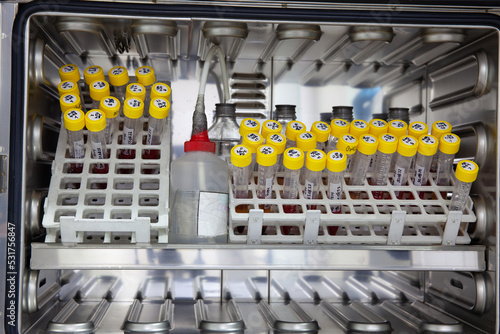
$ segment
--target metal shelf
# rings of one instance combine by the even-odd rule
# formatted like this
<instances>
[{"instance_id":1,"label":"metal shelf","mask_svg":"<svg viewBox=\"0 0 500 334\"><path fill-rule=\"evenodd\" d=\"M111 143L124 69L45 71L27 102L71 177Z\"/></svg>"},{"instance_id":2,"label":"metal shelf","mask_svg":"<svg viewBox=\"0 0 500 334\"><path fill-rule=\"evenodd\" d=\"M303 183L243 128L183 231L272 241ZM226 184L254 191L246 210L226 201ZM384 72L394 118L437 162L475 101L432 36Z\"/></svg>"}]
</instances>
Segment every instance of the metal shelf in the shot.
<instances>
[{"instance_id":1,"label":"metal shelf","mask_svg":"<svg viewBox=\"0 0 500 334\"><path fill-rule=\"evenodd\" d=\"M75 247L66 247L60 244L32 243L31 270L50 269L195 269L200 270L215 269L219 270L240 269L255 269L274 270L278 269L307 270L434 270L461 271L484 271L486 267L485 247L480 245L457 246L392 246L334 245L318 245L312 246L292 245L152 245L145 247L134 245L92 245L86 244Z\"/></svg>"}]
</instances>

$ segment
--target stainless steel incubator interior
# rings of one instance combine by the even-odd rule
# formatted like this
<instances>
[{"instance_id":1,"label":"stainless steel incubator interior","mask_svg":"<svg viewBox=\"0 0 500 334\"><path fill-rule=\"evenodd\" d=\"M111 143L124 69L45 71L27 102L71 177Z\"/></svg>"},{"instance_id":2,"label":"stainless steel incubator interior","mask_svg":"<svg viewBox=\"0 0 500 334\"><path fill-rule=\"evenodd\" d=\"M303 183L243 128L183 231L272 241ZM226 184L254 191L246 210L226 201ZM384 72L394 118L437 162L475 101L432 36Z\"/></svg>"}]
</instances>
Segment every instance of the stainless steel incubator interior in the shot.
<instances>
[{"instance_id":1,"label":"stainless steel incubator interior","mask_svg":"<svg viewBox=\"0 0 500 334\"><path fill-rule=\"evenodd\" d=\"M273 332L372 333L493 333L499 330L498 265L498 196L497 161L499 33L493 19L484 24L453 19L453 14L443 12L442 20L426 21L425 13L406 22L396 16L391 20L378 11L345 17L325 3L293 10L265 7L196 7L195 15L189 14L190 5L155 7L156 13L144 5L121 11L121 5L114 2L109 11L90 2L71 12L63 5L42 7L17 18L22 35L11 36L8 25L22 5L2 4L3 35L11 38L13 55L20 71L13 73L12 90L19 81L23 90L11 96L22 108L9 111L21 140L3 151L1 193L16 192L21 202L9 203L12 212L19 211L20 221L14 223L21 242L16 249L19 269L14 276L8 268L0 285L6 292L0 299L5 302L3 325L7 332L37 333L204 332L269 333ZM124 65L132 76L137 66L152 65L159 81L171 83L171 161L181 155L183 142L189 139L200 74L208 50L212 44L220 44L226 55L232 103L236 104L238 121L249 116L262 120L272 118L276 104L296 104L297 118L307 124L320 119L329 120L334 105L354 105L354 117L369 120L393 107L409 107L411 121L419 120L429 124L441 119L449 121L463 142L456 159L473 159L481 169L471 193L477 220L469 226L470 245L369 245L234 244L206 246L162 244L154 240L150 245L133 244L119 236L105 245L99 238L68 246L59 242L45 243L42 220L60 126L61 114L58 102L59 67L67 63L77 64L81 70L90 65L100 65L106 73L112 66ZM210 124L216 103L221 102L221 72L216 58L210 72L205 105ZM9 117L2 113L1 131L7 128ZM0 253L5 257L12 255L6 246ZM8 308L15 299L15 316ZM15 174L20 181L7 180ZM4 56L1 67L8 64Z\"/></svg>"}]
</instances>

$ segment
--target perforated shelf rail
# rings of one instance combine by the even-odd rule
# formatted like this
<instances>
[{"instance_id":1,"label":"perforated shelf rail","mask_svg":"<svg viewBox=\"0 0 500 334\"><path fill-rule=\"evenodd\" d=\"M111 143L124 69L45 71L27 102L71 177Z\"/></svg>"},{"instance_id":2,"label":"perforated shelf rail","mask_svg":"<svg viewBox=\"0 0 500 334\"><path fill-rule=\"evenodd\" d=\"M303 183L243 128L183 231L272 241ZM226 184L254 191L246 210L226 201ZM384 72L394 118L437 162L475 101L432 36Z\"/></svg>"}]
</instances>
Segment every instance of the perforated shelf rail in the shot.
<instances>
[{"instance_id":1,"label":"perforated shelf rail","mask_svg":"<svg viewBox=\"0 0 500 334\"><path fill-rule=\"evenodd\" d=\"M123 118L119 118L119 125L115 129L112 143L107 145L108 159L102 160L92 159L85 132L85 155L83 159L69 159L67 143L67 133L64 129L60 132L55 159L52 165L52 175L48 195L44 204L45 212L42 223L47 232L45 242L50 243L148 243L153 242L164 243L168 242L168 205L170 142L170 121L168 117L165 123L160 145L146 145L147 129L147 118L141 118L141 128L135 145L122 145ZM93 164L102 162L108 165L108 172L104 174L94 174ZM132 159L122 159L121 151L127 149L133 150ZM72 164L83 164L83 170L79 173L73 173Z\"/></svg>"},{"instance_id":2,"label":"perforated shelf rail","mask_svg":"<svg viewBox=\"0 0 500 334\"><path fill-rule=\"evenodd\" d=\"M390 178L386 186L371 186L366 179L363 186L348 186L345 181L351 176L346 172L343 182L343 200L334 201L327 198L327 184L320 185L319 199L309 200L303 197L303 186L300 186L299 198L292 200L283 198L283 175L280 172L274 180L272 199L259 199L256 195L256 175L252 178L247 199L236 199L230 190L230 221L229 240L234 243L298 243L313 244L317 243L332 244L388 244L392 245L409 244L429 245L436 244L450 245L459 244L469 244L471 240L467 232L468 224L476 222L476 217L472 209L473 203L469 196L462 212L448 210L450 200L446 197L453 192L453 186L437 186L434 181L435 174L431 174L429 186L416 186L410 181L409 186L392 186ZM295 214L285 209L288 205L295 207ZM334 213L336 208L341 207L340 213ZM232 179L229 188L233 189Z\"/></svg>"}]
</instances>

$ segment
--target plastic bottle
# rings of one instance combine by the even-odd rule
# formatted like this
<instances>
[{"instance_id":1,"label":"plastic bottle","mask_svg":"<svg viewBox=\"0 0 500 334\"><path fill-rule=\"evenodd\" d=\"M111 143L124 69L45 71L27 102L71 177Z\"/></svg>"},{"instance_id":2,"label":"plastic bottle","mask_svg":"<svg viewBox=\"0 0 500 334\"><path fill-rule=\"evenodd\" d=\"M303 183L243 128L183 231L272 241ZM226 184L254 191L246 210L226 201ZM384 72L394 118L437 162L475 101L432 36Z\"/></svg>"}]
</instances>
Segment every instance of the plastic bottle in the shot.
<instances>
[{"instance_id":1,"label":"plastic bottle","mask_svg":"<svg viewBox=\"0 0 500 334\"><path fill-rule=\"evenodd\" d=\"M393 156L397 149L398 145L398 139L394 136L388 133L379 136L379 143L378 147L375 161L374 166L373 176L371 180L371 184L375 186L387 186L387 182ZM373 191L372 193L375 199L384 199L384 191Z\"/></svg>"},{"instance_id":2,"label":"plastic bottle","mask_svg":"<svg viewBox=\"0 0 500 334\"><path fill-rule=\"evenodd\" d=\"M285 136L287 139L286 148L295 147L296 147L296 139L299 134L306 131L306 127L302 122L298 121L292 121L287 124L285 132Z\"/></svg>"},{"instance_id":3,"label":"plastic bottle","mask_svg":"<svg viewBox=\"0 0 500 334\"><path fill-rule=\"evenodd\" d=\"M353 107L351 106L333 106L332 109L332 120L337 119L341 119L345 121L350 123L354 120Z\"/></svg>"},{"instance_id":4,"label":"plastic bottle","mask_svg":"<svg viewBox=\"0 0 500 334\"><path fill-rule=\"evenodd\" d=\"M453 163L455 155L458 151L460 146L460 139L457 135L450 133L441 136L439 143L439 147L437 168L436 181L436 185L441 186L446 186L450 185L451 178L453 169Z\"/></svg>"},{"instance_id":5,"label":"plastic bottle","mask_svg":"<svg viewBox=\"0 0 500 334\"><path fill-rule=\"evenodd\" d=\"M349 134L348 134L341 136L337 144L337 149L345 153L346 155L346 167L345 172L349 172L351 168L351 164L352 158L354 154L356 151L358 144L358 140L353 136Z\"/></svg>"},{"instance_id":6,"label":"plastic bottle","mask_svg":"<svg viewBox=\"0 0 500 334\"><path fill-rule=\"evenodd\" d=\"M364 183L370 162L373 156L377 152L378 144L378 139L374 136L369 134L365 134L359 138L358 147L353 159L350 179L349 180L349 185L364 185ZM355 198L359 198L360 192L356 191L352 193L351 197Z\"/></svg>"},{"instance_id":7,"label":"plastic bottle","mask_svg":"<svg viewBox=\"0 0 500 334\"><path fill-rule=\"evenodd\" d=\"M312 124L311 128L311 132L315 134L316 136L317 144L316 148L318 149L326 152L328 145L328 140L331 132L331 128L330 127L327 123L319 121L317 121Z\"/></svg>"},{"instance_id":8,"label":"plastic bottle","mask_svg":"<svg viewBox=\"0 0 500 334\"><path fill-rule=\"evenodd\" d=\"M261 133L262 137L266 138L270 135L275 133L277 134L281 134L282 132L282 125L278 122L274 120L268 120L263 123L261 130Z\"/></svg>"},{"instance_id":9,"label":"plastic bottle","mask_svg":"<svg viewBox=\"0 0 500 334\"><path fill-rule=\"evenodd\" d=\"M283 157L284 173L283 188L283 192L282 197L285 199L298 199L300 180L300 172L304 164L305 155L303 151L297 148L293 147L285 150ZM283 208L285 213L296 213L296 205L290 205L284 205ZM289 234L291 227L287 226L283 226L282 233Z\"/></svg>"},{"instance_id":10,"label":"plastic bottle","mask_svg":"<svg viewBox=\"0 0 500 334\"><path fill-rule=\"evenodd\" d=\"M472 161L468 160L463 160L457 164L457 168L455 173L456 181L451 200L449 207L449 211L463 211L473 182L477 179L479 168L477 164Z\"/></svg>"},{"instance_id":11,"label":"plastic bottle","mask_svg":"<svg viewBox=\"0 0 500 334\"><path fill-rule=\"evenodd\" d=\"M337 150L337 145L339 138L343 136L344 135L349 133L350 123L344 120L340 119L333 119L330 124L331 130L330 136L331 134L331 136L329 140L327 151Z\"/></svg>"},{"instance_id":12,"label":"plastic bottle","mask_svg":"<svg viewBox=\"0 0 500 334\"><path fill-rule=\"evenodd\" d=\"M390 122L394 120L399 120L403 121L407 124L408 124L410 119L409 116L409 108L402 108L397 107L393 108L389 108L388 116L386 121Z\"/></svg>"},{"instance_id":13,"label":"plastic bottle","mask_svg":"<svg viewBox=\"0 0 500 334\"><path fill-rule=\"evenodd\" d=\"M185 142L184 147L185 154L171 163L170 194L170 206L171 210L169 234L169 243L176 244L202 244L227 243L228 203L228 164L215 155L215 143L209 141L207 131L206 130L193 134L190 141Z\"/></svg>"},{"instance_id":14,"label":"plastic bottle","mask_svg":"<svg viewBox=\"0 0 500 334\"><path fill-rule=\"evenodd\" d=\"M126 90L127 85L129 82L129 77L128 72L126 68L122 66L115 66L108 71L109 82L113 86L114 90L114 95L120 102L123 106L125 100Z\"/></svg>"},{"instance_id":15,"label":"plastic bottle","mask_svg":"<svg viewBox=\"0 0 500 334\"><path fill-rule=\"evenodd\" d=\"M146 93L144 86L138 83L129 83L126 88L125 99L132 98L140 99L140 100L144 102L145 101ZM125 102L124 105L125 107Z\"/></svg>"},{"instance_id":16,"label":"plastic bottle","mask_svg":"<svg viewBox=\"0 0 500 334\"><path fill-rule=\"evenodd\" d=\"M431 134L439 140L444 134L451 133L452 129L452 128L451 124L445 121L441 120L439 121L434 122L431 128ZM437 168L437 163L438 157L437 153L433 158L431 165L431 172L436 172Z\"/></svg>"},{"instance_id":17,"label":"plastic bottle","mask_svg":"<svg viewBox=\"0 0 500 334\"><path fill-rule=\"evenodd\" d=\"M77 83L73 81L69 80L64 80L66 81L61 81L58 86L58 90L59 96L61 96L67 94L71 94L75 95L80 96L80 92Z\"/></svg>"},{"instance_id":18,"label":"plastic bottle","mask_svg":"<svg viewBox=\"0 0 500 334\"><path fill-rule=\"evenodd\" d=\"M121 108L120 102L117 98L110 96L102 98L100 102L99 109L105 114L106 118L106 122L107 122L105 131L106 137L106 143L111 145L114 133L118 127L117 122L117 117L119 114L120 106Z\"/></svg>"},{"instance_id":19,"label":"plastic bottle","mask_svg":"<svg viewBox=\"0 0 500 334\"><path fill-rule=\"evenodd\" d=\"M413 122L408 125L408 135L413 136L413 137L418 139L423 135L427 135L428 133L428 127L425 123L417 121ZM410 169L409 173L410 177L413 177L415 168L415 157L414 157L411 162Z\"/></svg>"},{"instance_id":20,"label":"plastic bottle","mask_svg":"<svg viewBox=\"0 0 500 334\"><path fill-rule=\"evenodd\" d=\"M146 139L146 145L160 145L163 132L166 121L166 117L168 116L170 109L170 103L166 100L162 98L155 98L150 101L150 105L149 109L150 113L148 121L148 133ZM145 149L143 157L145 159L160 159L160 149Z\"/></svg>"},{"instance_id":21,"label":"plastic bottle","mask_svg":"<svg viewBox=\"0 0 500 334\"><path fill-rule=\"evenodd\" d=\"M167 84L160 82L154 83L151 89L150 98L153 99L158 97L167 100L169 100L171 95L171 89Z\"/></svg>"},{"instance_id":22,"label":"plastic bottle","mask_svg":"<svg viewBox=\"0 0 500 334\"><path fill-rule=\"evenodd\" d=\"M395 162L394 175L392 181L392 185L397 186L406 186L408 183L408 173L412 157L417 153L418 141L413 137L407 135L399 138L397 152ZM395 191L395 194L400 200L403 196L403 192L399 191Z\"/></svg>"},{"instance_id":23,"label":"plastic bottle","mask_svg":"<svg viewBox=\"0 0 500 334\"><path fill-rule=\"evenodd\" d=\"M246 118L241 121L239 129L239 133L242 138L243 139L247 134L252 132L256 133L260 132L260 124L257 120L250 118Z\"/></svg>"},{"instance_id":24,"label":"plastic bottle","mask_svg":"<svg viewBox=\"0 0 500 334\"><path fill-rule=\"evenodd\" d=\"M270 133L266 139L266 145L268 145L272 146L276 149L278 157L277 158L277 162L276 166L278 172L283 163L283 152L285 151L286 143L286 139L282 134L278 133Z\"/></svg>"},{"instance_id":25,"label":"plastic bottle","mask_svg":"<svg viewBox=\"0 0 500 334\"><path fill-rule=\"evenodd\" d=\"M150 101L151 89L156 80L155 73L153 68L149 66L141 66L135 70L136 81L144 86L146 90L146 95L144 101L145 105L149 107ZM145 108L144 116L145 114L146 118L149 114L148 108Z\"/></svg>"},{"instance_id":26,"label":"plastic bottle","mask_svg":"<svg viewBox=\"0 0 500 334\"><path fill-rule=\"evenodd\" d=\"M250 148L252 154L252 158L251 169L253 172L256 168L256 161L257 151L258 147L262 145L264 141L264 140L261 135L255 132L252 132L248 133L243 137L242 144ZM253 177L251 173L250 178Z\"/></svg>"},{"instance_id":27,"label":"plastic bottle","mask_svg":"<svg viewBox=\"0 0 500 334\"><path fill-rule=\"evenodd\" d=\"M438 146L438 140L434 136L430 135L423 135L418 140L418 147L417 154L415 160L415 173L414 177L413 182L415 186L427 186L429 177L430 168L432 160L432 157L436 154Z\"/></svg>"},{"instance_id":28,"label":"plastic bottle","mask_svg":"<svg viewBox=\"0 0 500 334\"><path fill-rule=\"evenodd\" d=\"M67 141L69 154L70 158L79 159L83 159L85 155L84 142L83 129L85 126L85 116L81 110L77 109L70 109L64 113L63 121L65 127L67 131ZM83 163L70 163L70 173L81 173L83 169Z\"/></svg>"},{"instance_id":29,"label":"plastic bottle","mask_svg":"<svg viewBox=\"0 0 500 334\"><path fill-rule=\"evenodd\" d=\"M358 119L351 122L350 126L349 133L357 139L359 139L361 136L369 133L369 129L368 125L365 121L361 120Z\"/></svg>"},{"instance_id":30,"label":"plastic bottle","mask_svg":"<svg viewBox=\"0 0 500 334\"><path fill-rule=\"evenodd\" d=\"M223 103L215 104L215 119L213 124L208 130L208 136L211 141L216 143L216 154L224 160L231 157L231 151L232 147L238 144L240 138L239 131L239 127L236 121L236 117L235 112L236 108L235 104ZM154 87L158 88L159 86Z\"/></svg>"},{"instance_id":31,"label":"plastic bottle","mask_svg":"<svg viewBox=\"0 0 500 334\"><path fill-rule=\"evenodd\" d=\"M142 100L135 98L127 98L123 109L125 118L124 119L122 145L132 145L136 144L137 135L141 128L141 121L140 119L143 114L144 104ZM136 154L135 149L128 148L120 150L119 159L134 159Z\"/></svg>"},{"instance_id":32,"label":"plastic bottle","mask_svg":"<svg viewBox=\"0 0 500 334\"><path fill-rule=\"evenodd\" d=\"M286 128L288 123L293 121L296 120L296 106L294 105L278 105L274 106L276 107L274 114L274 120L281 124L282 128L282 134L285 135Z\"/></svg>"},{"instance_id":33,"label":"plastic bottle","mask_svg":"<svg viewBox=\"0 0 500 334\"><path fill-rule=\"evenodd\" d=\"M310 151L306 154L305 163L306 168L305 173L304 198L307 200L317 199L319 191L320 185L322 182L322 172L325 168L326 164L326 154L322 151L314 149ZM308 210L315 210L317 206L312 204L306 206Z\"/></svg>"},{"instance_id":34,"label":"plastic bottle","mask_svg":"<svg viewBox=\"0 0 500 334\"><path fill-rule=\"evenodd\" d=\"M86 113L85 120L86 126L89 133L89 140L91 148L91 155L92 159L102 160L109 158L106 147L105 129L106 127L106 119L105 115L101 111L96 109L93 109ZM107 174L109 170L109 165L105 163L101 162L97 162L93 164L93 173L100 174Z\"/></svg>"},{"instance_id":35,"label":"plastic bottle","mask_svg":"<svg viewBox=\"0 0 500 334\"><path fill-rule=\"evenodd\" d=\"M90 85L90 96L92 100L92 109L96 109L99 108L100 103L101 99L105 97L110 96L110 90L109 85L106 81L100 80L95 80L97 81L93 81Z\"/></svg>"},{"instance_id":36,"label":"plastic bottle","mask_svg":"<svg viewBox=\"0 0 500 334\"><path fill-rule=\"evenodd\" d=\"M79 96L74 94L65 94L60 97L60 105L62 113L64 113L69 110L72 109L81 109L81 101Z\"/></svg>"},{"instance_id":37,"label":"plastic bottle","mask_svg":"<svg viewBox=\"0 0 500 334\"><path fill-rule=\"evenodd\" d=\"M89 88L92 83L93 82L98 80L103 81L105 81L105 78L104 73L101 67L96 65L94 66L90 66L84 69L84 78L86 86L86 91L89 91Z\"/></svg>"},{"instance_id":38,"label":"plastic bottle","mask_svg":"<svg viewBox=\"0 0 500 334\"><path fill-rule=\"evenodd\" d=\"M276 151L272 146L266 145L260 145L257 150L257 162L258 166L257 181L257 189L256 194L259 199L273 199L272 190L276 168L275 165L277 162L277 155ZM258 206L266 212L270 212L270 208L271 208L269 204L260 205Z\"/></svg>"},{"instance_id":39,"label":"plastic bottle","mask_svg":"<svg viewBox=\"0 0 500 334\"><path fill-rule=\"evenodd\" d=\"M381 135L387 133L388 129L388 123L381 119L372 119L369 123L369 134L373 135L374 137L378 139ZM377 151L372 157L369 164L368 171L369 172L373 172L375 162L377 154Z\"/></svg>"}]
</instances>

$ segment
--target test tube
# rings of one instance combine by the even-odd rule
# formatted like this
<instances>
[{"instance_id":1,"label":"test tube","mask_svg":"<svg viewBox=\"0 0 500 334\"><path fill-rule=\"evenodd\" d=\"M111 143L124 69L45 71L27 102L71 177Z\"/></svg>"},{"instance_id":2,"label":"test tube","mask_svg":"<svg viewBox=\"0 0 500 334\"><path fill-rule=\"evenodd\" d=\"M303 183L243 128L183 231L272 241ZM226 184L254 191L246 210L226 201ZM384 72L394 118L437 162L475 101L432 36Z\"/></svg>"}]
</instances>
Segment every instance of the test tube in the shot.
<instances>
[{"instance_id":1,"label":"test tube","mask_svg":"<svg viewBox=\"0 0 500 334\"><path fill-rule=\"evenodd\" d=\"M303 122L297 121L293 121L288 123L285 131L285 136L287 140L286 147L286 148L295 147L297 146L296 142L297 136L301 133L306 131L306 127Z\"/></svg>"},{"instance_id":2,"label":"test tube","mask_svg":"<svg viewBox=\"0 0 500 334\"><path fill-rule=\"evenodd\" d=\"M331 130L330 126L326 123L321 121L317 121L312 124L311 128L311 132L315 134L316 136L317 144L316 148L325 152L326 152L328 145L328 141L330 134Z\"/></svg>"},{"instance_id":3,"label":"test tube","mask_svg":"<svg viewBox=\"0 0 500 334\"><path fill-rule=\"evenodd\" d=\"M239 133L242 138L242 142L244 138L248 133L258 133L260 130L261 125L258 121L252 118L247 118L242 120L240 124Z\"/></svg>"},{"instance_id":4,"label":"test tube","mask_svg":"<svg viewBox=\"0 0 500 334\"><path fill-rule=\"evenodd\" d=\"M151 89L156 80L155 73L153 68L149 66L142 66L138 68L135 70L136 81L144 86L146 90L146 96L144 101L146 106L149 106L150 102ZM144 114L148 117L149 113L148 110L146 109Z\"/></svg>"},{"instance_id":5,"label":"test tube","mask_svg":"<svg viewBox=\"0 0 500 334\"><path fill-rule=\"evenodd\" d=\"M413 137L407 135L399 138L396 157L395 162L394 175L392 181L392 185L397 186L406 186L408 183L408 172L410 167L411 159L417 152L418 145L418 141ZM399 191L395 191L395 195L400 199L402 198L403 192Z\"/></svg>"},{"instance_id":6,"label":"test tube","mask_svg":"<svg viewBox=\"0 0 500 334\"><path fill-rule=\"evenodd\" d=\"M446 186L450 185L451 178L453 166L453 162L455 155L458 151L460 146L460 139L457 135L450 133L441 136L439 143L439 147L437 168L436 181L436 185L441 186Z\"/></svg>"},{"instance_id":7,"label":"test tube","mask_svg":"<svg viewBox=\"0 0 500 334\"><path fill-rule=\"evenodd\" d=\"M125 99L132 98L140 99L140 100L144 102L145 101L146 93L144 86L138 83L129 83L126 88ZM124 106L125 108L125 103Z\"/></svg>"},{"instance_id":8,"label":"test tube","mask_svg":"<svg viewBox=\"0 0 500 334\"><path fill-rule=\"evenodd\" d=\"M117 127L116 122L117 124L117 117L119 113L120 107L120 103L117 98L110 96L102 98L100 102L99 109L105 114L106 118L106 127L105 131L106 137L106 143L111 144L115 130Z\"/></svg>"},{"instance_id":9,"label":"test tube","mask_svg":"<svg viewBox=\"0 0 500 334\"><path fill-rule=\"evenodd\" d=\"M92 83L93 82L98 80L102 81L106 81L105 80L104 72L100 66L88 66L84 71L84 79L86 86L87 86L85 90L89 90Z\"/></svg>"},{"instance_id":10,"label":"test tube","mask_svg":"<svg viewBox=\"0 0 500 334\"><path fill-rule=\"evenodd\" d=\"M65 94L60 97L60 104L61 110L64 114L67 111L71 109L81 109L81 101L79 96L74 94Z\"/></svg>"},{"instance_id":11,"label":"test tube","mask_svg":"<svg viewBox=\"0 0 500 334\"><path fill-rule=\"evenodd\" d=\"M100 103L101 99L105 97L110 96L110 90L109 85L106 81L102 80L95 80L97 81L93 81L90 85L90 96L92 100L92 109L96 109L99 108Z\"/></svg>"},{"instance_id":12,"label":"test tube","mask_svg":"<svg viewBox=\"0 0 500 334\"><path fill-rule=\"evenodd\" d=\"M58 90L59 96L61 96L65 94L69 94L80 95L80 92L77 83L73 81L69 80L64 80L66 81L61 81L58 86Z\"/></svg>"},{"instance_id":13,"label":"test tube","mask_svg":"<svg viewBox=\"0 0 500 334\"><path fill-rule=\"evenodd\" d=\"M369 134L373 135L375 138L379 138L380 135L387 133L388 129L388 124L384 120L378 119L374 119L369 122ZM373 171L376 158L378 151L372 156L372 157L369 164L368 171L368 172L372 172Z\"/></svg>"},{"instance_id":14,"label":"test tube","mask_svg":"<svg viewBox=\"0 0 500 334\"><path fill-rule=\"evenodd\" d=\"M86 126L89 133L89 139L91 147L91 155L92 159L96 159L100 160L104 159L108 159L107 151L106 146L105 129L106 125L106 117L101 111L96 109L93 109L86 113L85 120ZM101 162L96 162L93 166L93 173L100 174L107 174L109 170L109 165Z\"/></svg>"},{"instance_id":15,"label":"test tube","mask_svg":"<svg viewBox=\"0 0 500 334\"><path fill-rule=\"evenodd\" d=\"M67 141L69 152L70 158L79 159L83 159L85 154L84 146L84 142L83 129L85 125L85 116L81 110L77 109L70 109L64 113L63 122L65 127L67 131ZM70 173L81 173L83 169L83 163L70 163Z\"/></svg>"},{"instance_id":16,"label":"test tube","mask_svg":"<svg viewBox=\"0 0 500 334\"><path fill-rule=\"evenodd\" d=\"M165 120L169 113L170 107L170 103L166 100L162 98L155 98L151 100L149 109L150 113L148 121L148 132L146 140L146 145L157 145L161 144L161 139L165 123ZM144 152L144 159L160 159L160 150L156 149L146 149Z\"/></svg>"},{"instance_id":17,"label":"test tube","mask_svg":"<svg viewBox=\"0 0 500 334\"><path fill-rule=\"evenodd\" d=\"M236 198L248 198L249 175L252 173L250 167L252 159L250 150L247 146L243 145L235 145L231 150L231 159L233 178L233 193Z\"/></svg>"},{"instance_id":18,"label":"test tube","mask_svg":"<svg viewBox=\"0 0 500 334\"><path fill-rule=\"evenodd\" d=\"M267 138L272 134L281 134L282 132L282 127L280 123L274 120L268 120L263 123L262 127L261 132L262 137Z\"/></svg>"},{"instance_id":19,"label":"test tube","mask_svg":"<svg viewBox=\"0 0 500 334\"><path fill-rule=\"evenodd\" d=\"M122 144L125 145L132 145L136 143L137 134L141 129L141 121L140 119L143 114L144 104L142 100L135 98L127 98L123 109L124 113L123 135ZM131 159L135 158L135 150L128 148L121 150L119 155L120 159Z\"/></svg>"},{"instance_id":20,"label":"test tube","mask_svg":"<svg viewBox=\"0 0 500 334\"><path fill-rule=\"evenodd\" d=\"M170 99L171 93L171 89L167 84L160 82L154 83L151 89L150 96L151 99L158 98L162 98L168 101Z\"/></svg>"},{"instance_id":21,"label":"test tube","mask_svg":"<svg viewBox=\"0 0 500 334\"><path fill-rule=\"evenodd\" d=\"M310 151L306 154L305 163L306 169L305 174L304 197L307 200L317 199L319 192L320 184L322 184L322 172L325 168L326 164L326 154L320 150L315 149ZM307 210L316 210L316 205L307 205Z\"/></svg>"},{"instance_id":22,"label":"test tube","mask_svg":"<svg viewBox=\"0 0 500 334\"><path fill-rule=\"evenodd\" d=\"M300 180L300 172L304 164L304 152L297 148L293 147L285 150L283 157L284 173L283 188L283 192L282 197L285 199L298 199ZM296 205L288 204L283 206L284 212L287 213L296 213ZM282 226L282 233L289 234L291 227L289 226Z\"/></svg>"},{"instance_id":23,"label":"test tube","mask_svg":"<svg viewBox=\"0 0 500 334\"><path fill-rule=\"evenodd\" d=\"M451 133L452 129L452 128L451 124L445 121L441 120L439 121L434 122L431 128L431 134L439 140L444 134ZM431 172L436 172L437 168L437 164L438 156L437 154L433 157L431 165Z\"/></svg>"},{"instance_id":24,"label":"test tube","mask_svg":"<svg viewBox=\"0 0 500 334\"><path fill-rule=\"evenodd\" d=\"M331 212L334 214L342 214L342 208L338 201L342 200L343 187L344 175L344 171L346 167L347 158L345 153L338 150L334 150L329 152L328 151L326 164L328 180L328 191L327 193L328 197L333 204L330 205ZM330 235L336 235L338 230L338 226L327 226L327 230Z\"/></svg>"},{"instance_id":25,"label":"test tube","mask_svg":"<svg viewBox=\"0 0 500 334\"><path fill-rule=\"evenodd\" d=\"M316 140L316 136L314 133L305 131L297 135L296 140L296 144L297 148L301 149L307 157L307 152L316 149L317 144ZM303 167L301 173L301 175L300 180L301 184L304 184L305 180L305 167Z\"/></svg>"},{"instance_id":26,"label":"test tube","mask_svg":"<svg viewBox=\"0 0 500 334\"><path fill-rule=\"evenodd\" d=\"M277 170L278 171L283 162L283 153L285 149L286 145L286 138L280 133L270 133L266 139L266 145L268 145L272 146L276 149L278 157L277 158L277 162L276 166Z\"/></svg>"},{"instance_id":27,"label":"test tube","mask_svg":"<svg viewBox=\"0 0 500 334\"><path fill-rule=\"evenodd\" d=\"M438 146L438 140L434 136L430 135L423 135L418 140L418 145L417 154L415 160L415 173L414 177L413 182L415 186L427 186L432 158L436 154Z\"/></svg>"},{"instance_id":28,"label":"test tube","mask_svg":"<svg viewBox=\"0 0 500 334\"><path fill-rule=\"evenodd\" d=\"M479 169L478 165L474 162L469 160L462 160L457 164L456 173L455 171L456 182L449 207L449 211L463 211L473 182L477 179Z\"/></svg>"},{"instance_id":29,"label":"test tube","mask_svg":"<svg viewBox=\"0 0 500 334\"><path fill-rule=\"evenodd\" d=\"M274 180L275 172L275 165L277 161L277 157L276 150L272 146L266 145L260 145L257 150L257 161L258 167L257 190L256 194L259 199L272 199L272 188ZM270 212L270 205L268 204L258 206L266 212Z\"/></svg>"},{"instance_id":30,"label":"test tube","mask_svg":"<svg viewBox=\"0 0 500 334\"><path fill-rule=\"evenodd\" d=\"M345 171L348 172L350 171L352 158L354 154L356 151L358 144L358 140L353 136L349 134L348 134L341 136L337 144L337 149L344 152L346 155L346 167Z\"/></svg>"},{"instance_id":31,"label":"test tube","mask_svg":"<svg viewBox=\"0 0 500 334\"><path fill-rule=\"evenodd\" d=\"M128 71L125 67L121 66L115 66L108 71L109 82L113 86L114 90L114 96L119 100L122 105L125 101L126 89L127 85L129 81Z\"/></svg>"},{"instance_id":32,"label":"test tube","mask_svg":"<svg viewBox=\"0 0 500 334\"><path fill-rule=\"evenodd\" d=\"M393 156L397 149L398 141L396 137L388 133L379 136L379 143L378 147L375 161L374 166L373 176L371 180L371 184L377 186L387 186L387 182ZM384 191L373 191L372 193L375 199L383 199Z\"/></svg>"},{"instance_id":33,"label":"test tube","mask_svg":"<svg viewBox=\"0 0 500 334\"><path fill-rule=\"evenodd\" d=\"M378 139L374 136L369 134L365 134L359 138L358 146L352 162L353 166L351 174L349 181L349 185L363 185L366 178L366 176L370 162L373 156L377 152L378 144ZM353 192L351 197L355 198L359 198L360 192L358 191Z\"/></svg>"},{"instance_id":34,"label":"test tube","mask_svg":"<svg viewBox=\"0 0 500 334\"><path fill-rule=\"evenodd\" d=\"M428 134L428 127L425 123L417 121L413 122L408 125L408 135L418 139L422 136ZM412 177L414 173L415 167L415 157L413 157L411 162L409 174L411 178Z\"/></svg>"},{"instance_id":35,"label":"test tube","mask_svg":"<svg viewBox=\"0 0 500 334\"><path fill-rule=\"evenodd\" d=\"M255 168L258 147L262 145L264 141L264 140L261 135L255 132L252 132L248 133L243 137L242 144L250 148L252 154L251 171L254 171L256 167ZM251 173L250 176L250 180L252 176L252 174Z\"/></svg>"},{"instance_id":36,"label":"test tube","mask_svg":"<svg viewBox=\"0 0 500 334\"><path fill-rule=\"evenodd\" d=\"M344 135L349 133L350 123L342 119L333 119L330 124L331 130L330 136L331 136L329 140L328 145L327 151L337 150L337 145L339 138L343 136Z\"/></svg>"},{"instance_id":37,"label":"test tube","mask_svg":"<svg viewBox=\"0 0 500 334\"><path fill-rule=\"evenodd\" d=\"M356 119L351 122L349 130L349 134L350 134L356 138L359 139L361 136L369 133L369 129L368 122L367 124L364 120Z\"/></svg>"}]
</instances>

